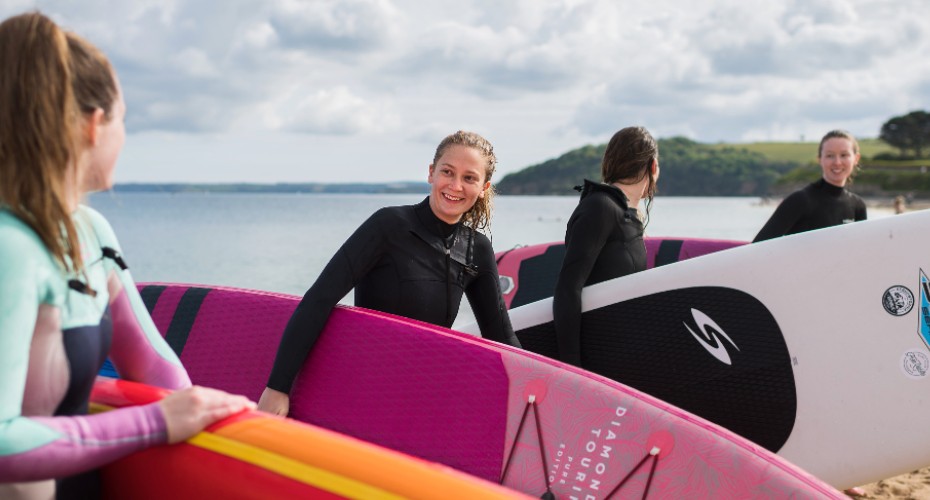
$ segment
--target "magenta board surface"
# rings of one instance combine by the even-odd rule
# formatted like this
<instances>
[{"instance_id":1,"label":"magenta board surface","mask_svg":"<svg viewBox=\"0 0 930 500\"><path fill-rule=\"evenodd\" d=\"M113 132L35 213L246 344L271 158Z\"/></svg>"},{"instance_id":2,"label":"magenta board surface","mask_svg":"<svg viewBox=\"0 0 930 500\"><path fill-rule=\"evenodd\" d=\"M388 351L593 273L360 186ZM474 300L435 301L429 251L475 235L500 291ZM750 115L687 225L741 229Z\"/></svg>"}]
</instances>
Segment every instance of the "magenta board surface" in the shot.
<instances>
[{"instance_id":1,"label":"magenta board surface","mask_svg":"<svg viewBox=\"0 0 930 500\"><path fill-rule=\"evenodd\" d=\"M532 354L438 327L357 308L338 307L301 371L292 392L292 417L492 480L533 495L540 495L549 487L558 498L611 498L640 497L648 490L649 498L843 498L837 491L770 452L722 428L623 385ZM139 287L158 327L177 351L195 383L220 388L256 399L264 387L280 336L298 297L218 287L150 283Z\"/></svg>"},{"instance_id":2,"label":"magenta board surface","mask_svg":"<svg viewBox=\"0 0 930 500\"><path fill-rule=\"evenodd\" d=\"M560 241L521 247L497 253L498 270L501 277L503 297L508 308L514 308L552 296L565 252L564 243ZM693 238L647 237L645 241L648 269L744 245L746 242L730 240Z\"/></svg>"}]
</instances>

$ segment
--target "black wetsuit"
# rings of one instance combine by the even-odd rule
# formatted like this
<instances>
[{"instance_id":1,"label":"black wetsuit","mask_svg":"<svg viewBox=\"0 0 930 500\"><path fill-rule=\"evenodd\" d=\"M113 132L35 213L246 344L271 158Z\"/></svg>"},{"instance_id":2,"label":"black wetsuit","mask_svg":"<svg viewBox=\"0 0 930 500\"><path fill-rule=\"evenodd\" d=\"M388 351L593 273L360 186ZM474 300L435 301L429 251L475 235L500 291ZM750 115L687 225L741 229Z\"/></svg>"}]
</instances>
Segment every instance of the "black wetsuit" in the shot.
<instances>
[{"instance_id":1,"label":"black wetsuit","mask_svg":"<svg viewBox=\"0 0 930 500\"><path fill-rule=\"evenodd\" d=\"M416 205L383 208L376 212L356 230L331 259L315 283L306 293L286 326L268 384L269 388L288 393L299 369L320 334L334 306L354 287L356 305L447 327L451 326L457 315L463 292L467 295L484 338L520 347L514 334L500 290L496 261L489 238L461 224L447 225L433 214L427 199Z\"/></svg>"},{"instance_id":2,"label":"black wetsuit","mask_svg":"<svg viewBox=\"0 0 930 500\"><path fill-rule=\"evenodd\" d=\"M581 195L581 200L568 221L565 240L566 252L554 293L553 313L560 360L581 367L580 345L581 325L581 293L582 287L645 270L647 265L647 255L643 237L644 227L638 216L637 208L629 208L626 196L617 187L585 180Z\"/></svg>"},{"instance_id":3,"label":"black wetsuit","mask_svg":"<svg viewBox=\"0 0 930 500\"><path fill-rule=\"evenodd\" d=\"M773 238L867 219L866 206L862 199L842 187L835 186L821 179L791 194L782 201L773 214L753 240L757 242Z\"/></svg>"}]
</instances>

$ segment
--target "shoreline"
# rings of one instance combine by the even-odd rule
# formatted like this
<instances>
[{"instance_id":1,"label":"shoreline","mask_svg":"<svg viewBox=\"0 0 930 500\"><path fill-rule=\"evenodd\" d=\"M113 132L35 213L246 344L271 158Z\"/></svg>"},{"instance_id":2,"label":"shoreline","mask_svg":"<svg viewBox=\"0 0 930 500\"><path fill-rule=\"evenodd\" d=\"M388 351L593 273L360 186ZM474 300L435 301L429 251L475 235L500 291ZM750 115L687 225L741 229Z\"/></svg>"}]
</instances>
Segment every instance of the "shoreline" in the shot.
<instances>
[{"instance_id":1,"label":"shoreline","mask_svg":"<svg viewBox=\"0 0 930 500\"><path fill-rule=\"evenodd\" d=\"M884 197L880 198L870 197L862 197L866 204L867 208L893 209L894 198ZM922 210L930 208L930 200L924 199L913 199L909 201L905 201L905 212Z\"/></svg>"},{"instance_id":2,"label":"shoreline","mask_svg":"<svg viewBox=\"0 0 930 500\"><path fill-rule=\"evenodd\" d=\"M868 209L894 210L894 197L869 197L861 196ZM930 208L930 199L914 199L905 203L905 212L917 211ZM784 199L781 197L773 198L761 197L758 203L760 205L770 205L777 206Z\"/></svg>"}]
</instances>

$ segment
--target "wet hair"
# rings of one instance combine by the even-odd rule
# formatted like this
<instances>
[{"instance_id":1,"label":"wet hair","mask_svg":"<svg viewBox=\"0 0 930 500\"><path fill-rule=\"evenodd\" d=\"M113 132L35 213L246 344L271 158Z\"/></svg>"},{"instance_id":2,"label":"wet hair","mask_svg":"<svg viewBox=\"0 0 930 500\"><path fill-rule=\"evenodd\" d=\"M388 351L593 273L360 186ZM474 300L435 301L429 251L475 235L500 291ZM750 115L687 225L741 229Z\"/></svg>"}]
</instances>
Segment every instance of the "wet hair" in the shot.
<instances>
[{"instance_id":1,"label":"wet hair","mask_svg":"<svg viewBox=\"0 0 930 500\"><path fill-rule=\"evenodd\" d=\"M481 183L490 182L497 165L497 160L493 147L489 141L477 133L459 130L443 139L437 147L432 164L436 164L449 147L457 145L471 147L479 152L486 162L485 177ZM462 217L462 223L477 230L487 228L490 223L495 192L493 185L484 191L484 196L478 198L476 202Z\"/></svg>"},{"instance_id":2,"label":"wet hair","mask_svg":"<svg viewBox=\"0 0 930 500\"><path fill-rule=\"evenodd\" d=\"M818 161L822 156L823 145L830 139L837 138L846 139L850 141L853 147L853 151L855 154L859 154L860 150L858 142L854 136L848 131L840 129L835 129L826 133L821 140L818 147ZM861 169L858 163L852 167L853 168L847 181L848 184L851 184L856 173Z\"/></svg>"},{"instance_id":3,"label":"wet hair","mask_svg":"<svg viewBox=\"0 0 930 500\"><path fill-rule=\"evenodd\" d=\"M78 236L69 211L68 201L78 194L82 179L77 169L77 160L83 147L81 140L84 114L101 108L108 119L119 93L111 65L99 50L75 34L63 31L49 18L37 11L8 18L0 24L0 115L0 203L32 228L59 264L68 271L83 270Z\"/></svg>"},{"instance_id":4,"label":"wet hair","mask_svg":"<svg viewBox=\"0 0 930 500\"><path fill-rule=\"evenodd\" d=\"M652 202L657 190L655 179L651 174L653 162L657 162L659 158L658 146L656 141L646 128L639 126L633 126L624 128L615 133L607 145L601 165L601 171L602 181L608 184L618 183L625 184L636 184L645 178L649 179L645 195L646 200L646 209L645 220L647 225Z\"/></svg>"}]
</instances>

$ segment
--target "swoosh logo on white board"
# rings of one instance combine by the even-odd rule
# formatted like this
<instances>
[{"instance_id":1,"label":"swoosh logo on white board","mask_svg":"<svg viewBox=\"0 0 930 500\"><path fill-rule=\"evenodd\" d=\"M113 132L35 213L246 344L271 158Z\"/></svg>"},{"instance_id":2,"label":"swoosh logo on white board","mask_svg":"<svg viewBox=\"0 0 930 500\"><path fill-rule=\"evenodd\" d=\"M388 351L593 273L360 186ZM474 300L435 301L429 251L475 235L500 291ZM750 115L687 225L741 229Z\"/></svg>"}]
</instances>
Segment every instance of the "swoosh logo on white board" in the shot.
<instances>
[{"instance_id":1,"label":"swoosh logo on white board","mask_svg":"<svg viewBox=\"0 0 930 500\"><path fill-rule=\"evenodd\" d=\"M733 341L726 334L721 327L705 314L697 309L691 308L692 315L702 335L697 334L689 327L687 323L682 322L686 328L705 350L706 350L718 360L728 365L732 364L729 353L721 340L721 337L727 341L738 351L740 350Z\"/></svg>"}]
</instances>

